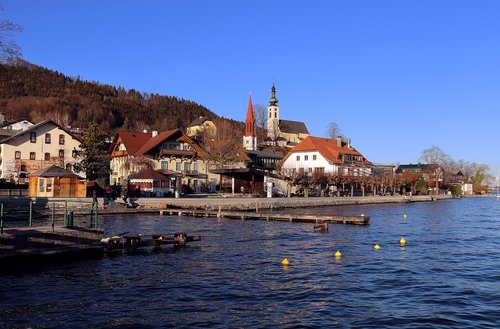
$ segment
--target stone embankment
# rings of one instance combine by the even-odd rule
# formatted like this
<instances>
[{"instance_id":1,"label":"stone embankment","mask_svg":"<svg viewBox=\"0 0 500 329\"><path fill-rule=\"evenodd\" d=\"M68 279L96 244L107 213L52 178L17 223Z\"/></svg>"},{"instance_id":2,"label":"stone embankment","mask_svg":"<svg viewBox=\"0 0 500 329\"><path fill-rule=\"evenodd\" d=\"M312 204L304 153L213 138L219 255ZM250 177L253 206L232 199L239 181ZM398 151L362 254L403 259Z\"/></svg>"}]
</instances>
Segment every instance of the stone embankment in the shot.
<instances>
[{"instance_id":1,"label":"stone embankment","mask_svg":"<svg viewBox=\"0 0 500 329\"><path fill-rule=\"evenodd\" d=\"M409 197L401 196L378 196L356 197L314 197L306 198L302 197L298 198L262 198L240 197L230 197L226 198L222 197L214 198L209 197L201 198L181 198L177 199L167 198L142 198L131 200L137 206L136 211L162 208L169 207L189 209L222 210L261 210L266 209L289 208L317 207L368 204L400 203L415 202L419 202L449 199L454 198L450 195L439 195L435 196L413 196Z\"/></svg>"}]
</instances>

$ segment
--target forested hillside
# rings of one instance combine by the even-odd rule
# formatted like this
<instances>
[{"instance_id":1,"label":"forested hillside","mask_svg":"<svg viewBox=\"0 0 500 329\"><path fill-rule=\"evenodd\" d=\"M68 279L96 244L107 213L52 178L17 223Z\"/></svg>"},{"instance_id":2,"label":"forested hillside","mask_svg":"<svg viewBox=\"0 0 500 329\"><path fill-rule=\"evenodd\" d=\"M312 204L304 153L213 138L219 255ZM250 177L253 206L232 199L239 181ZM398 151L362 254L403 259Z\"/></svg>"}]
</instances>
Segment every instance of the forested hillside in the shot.
<instances>
[{"instance_id":1,"label":"forested hillside","mask_svg":"<svg viewBox=\"0 0 500 329\"><path fill-rule=\"evenodd\" d=\"M184 128L192 121L200 116L206 115L217 118L216 114L199 104L172 96L164 96L156 94L149 94L89 81L83 81L76 77L68 77L61 73L18 60L15 64L0 65L0 112L6 113L6 120L28 119L33 122L37 122L47 119L52 119L62 125L76 127L87 127L89 122L95 121L104 132L111 134L118 129L123 129L140 131L144 129L161 131L176 128ZM236 129L242 129L242 123L229 120Z\"/></svg>"}]
</instances>

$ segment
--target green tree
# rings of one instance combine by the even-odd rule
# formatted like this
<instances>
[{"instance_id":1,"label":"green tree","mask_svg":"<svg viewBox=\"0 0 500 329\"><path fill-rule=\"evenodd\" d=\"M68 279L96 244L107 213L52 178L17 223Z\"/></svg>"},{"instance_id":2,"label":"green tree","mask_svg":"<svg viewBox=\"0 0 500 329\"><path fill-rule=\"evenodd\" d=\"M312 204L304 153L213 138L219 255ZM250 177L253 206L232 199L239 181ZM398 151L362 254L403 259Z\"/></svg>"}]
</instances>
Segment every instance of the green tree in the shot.
<instances>
[{"instance_id":1,"label":"green tree","mask_svg":"<svg viewBox=\"0 0 500 329\"><path fill-rule=\"evenodd\" d=\"M99 129L97 124L93 120L85 131L78 153L79 161L77 165L78 170L84 171L88 180L95 180L101 175L103 175L109 172L107 148L104 134Z\"/></svg>"}]
</instances>

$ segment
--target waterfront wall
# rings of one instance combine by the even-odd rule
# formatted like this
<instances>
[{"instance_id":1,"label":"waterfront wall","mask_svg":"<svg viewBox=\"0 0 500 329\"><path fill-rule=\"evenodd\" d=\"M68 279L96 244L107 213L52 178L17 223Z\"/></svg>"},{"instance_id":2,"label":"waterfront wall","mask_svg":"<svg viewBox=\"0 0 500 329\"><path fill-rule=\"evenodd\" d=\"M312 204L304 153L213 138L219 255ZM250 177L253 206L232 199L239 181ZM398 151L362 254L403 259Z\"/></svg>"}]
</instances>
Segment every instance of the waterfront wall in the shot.
<instances>
[{"instance_id":1,"label":"waterfront wall","mask_svg":"<svg viewBox=\"0 0 500 329\"><path fill-rule=\"evenodd\" d=\"M194 208L212 210L246 210L288 208L317 207L326 206L340 206L345 205L368 204L400 203L411 202L420 202L436 200L451 199L453 195L439 195L435 196L414 196L410 197L398 196L378 196L356 197L327 197L297 198L251 198L247 197L235 198L182 198L178 199L162 198L140 198L132 201L142 208L174 207L181 208Z\"/></svg>"}]
</instances>

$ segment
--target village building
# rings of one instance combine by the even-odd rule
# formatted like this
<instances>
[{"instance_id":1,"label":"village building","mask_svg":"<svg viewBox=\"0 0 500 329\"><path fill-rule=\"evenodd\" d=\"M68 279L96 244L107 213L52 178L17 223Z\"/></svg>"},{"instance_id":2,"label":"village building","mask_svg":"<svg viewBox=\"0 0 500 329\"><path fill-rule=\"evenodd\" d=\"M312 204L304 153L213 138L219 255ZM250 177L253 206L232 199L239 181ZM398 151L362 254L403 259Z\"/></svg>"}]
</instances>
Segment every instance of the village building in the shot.
<instances>
[{"instance_id":1,"label":"village building","mask_svg":"<svg viewBox=\"0 0 500 329\"><path fill-rule=\"evenodd\" d=\"M276 89L273 82L271 97L269 100L267 123L267 133L266 144L279 146L292 147L296 145L306 138L309 134L307 127L303 122L280 119L280 109L278 105L278 100L276 97Z\"/></svg>"},{"instance_id":2,"label":"village building","mask_svg":"<svg viewBox=\"0 0 500 329\"><path fill-rule=\"evenodd\" d=\"M130 175L129 178L130 184L135 185L136 189L140 192L141 196L154 197L166 197L175 195L175 183L177 179L181 178L181 174L170 170L164 170L161 172L151 168L147 168L140 172Z\"/></svg>"},{"instance_id":3,"label":"village building","mask_svg":"<svg viewBox=\"0 0 500 329\"><path fill-rule=\"evenodd\" d=\"M370 176L372 164L359 152L351 146L349 140L343 140L342 138L332 139L308 136L288 153L282 161L282 173L286 176L291 176L302 173L306 173L310 175L317 174L324 174L329 173L334 174L358 176Z\"/></svg>"},{"instance_id":4,"label":"village building","mask_svg":"<svg viewBox=\"0 0 500 329\"><path fill-rule=\"evenodd\" d=\"M174 172L180 175L171 176L175 179L171 187L179 192L201 192L209 190L215 190L216 176L209 175L208 168L207 153L201 146L188 136L178 129L168 131L147 133L118 131L115 136L110 151L110 183L120 185L129 180L131 175L138 173L149 167L167 175Z\"/></svg>"},{"instance_id":5,"label":"village building","mask_svg":"<svg viewBox=\"0 0 500 329\"><path fill-rule=\"evenodd\" d=\"M78 150L80 146L80 140L67 130L51 120L47 120L31 126L24 130L8 130L17 132L0 140L0 178L17 181L19 183L26 183L29 174L54 165L73 171L73 167L77 162ZM77 173L81 176L85 173Z\"/></svg>"},{"instance_id":6,"label":"village building","mask_svg":"<svg viewBox=\"0 0 500 329\"><path fill-rule=\"evenodd\" d=\"M203 139L206 137L215 136L217 129L213 121L209 117L205 116L201 116L196 119L189 124L186 129L186 135L194 139Z\"/></svg>"},{"instance_id":7,"label":"village building","mask_svg":"<svg viewBox=\"0 0 500 329\"><path fill-rule=\"evenodd\" d=\"M64 169L55 165L51 165L51 166L30 174L29 179L29 190L28 195L31 197L58 197L62 198L75 197L86 197L86 186L87 188L86 180L70 171Z\"/></svg>"}]
</instances>

